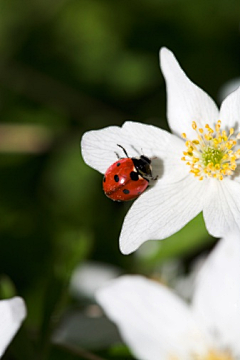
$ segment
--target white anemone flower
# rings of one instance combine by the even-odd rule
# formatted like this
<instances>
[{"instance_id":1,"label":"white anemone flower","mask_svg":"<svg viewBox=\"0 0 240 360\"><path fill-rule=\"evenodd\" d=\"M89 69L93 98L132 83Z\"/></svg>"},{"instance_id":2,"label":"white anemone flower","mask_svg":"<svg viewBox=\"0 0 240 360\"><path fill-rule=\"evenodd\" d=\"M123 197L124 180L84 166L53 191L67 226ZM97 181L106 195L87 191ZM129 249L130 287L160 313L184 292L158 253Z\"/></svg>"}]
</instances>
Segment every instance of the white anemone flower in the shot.
<instances>
[{"instance_id":1,"label":"white anemone flower","mask_svg":"<svg viewBox=\"0 0 240 360\"><path fill-rule=\"evenodd\" d=\"M89 298L93 298L97 289L101 287L110 280L118 277L121 273L120 269L112 265L106 264L105 263L87 261L87 262L83 263L75 268L72 274L70 281L70 291L73 296L81 298L83 295Z\"/></svg>"},{"instance_id":2,"label":"white anemone flower","mask_svg":"<svg viewBox=\"0 0 240 360\"><path fill-rule=\"evenodd\" d=\"M97 301L103 308L108 316L119 328L122 338L138 360L240 360L240 344L239 339L240 325L240 247L239 234L232 234L221 240L209 256L199 272L196 281L194 294L191 305L185 302L163 285L140 276L124 276L112 281L97 292Z\"/></svg>"},{"instance_id":3,"label":"white anemone flower","mask_svg":"<svg viewBox=\"0 0 240 360\"><path fill-rule=\"evenodd\" d=\"M115 152L119 152L118 143L126 149L130 157L138 156L141 152L152 160L153 176L158 176L157 181L151 181L149 187L133 204L125 218L120 237L120 249L125 255L134 251L144 242L148 240L159 240L168 237L179 230L198 214L202 211L207 229L212 236L222 237L234 228L240 228L240 174L237 166L240 153L238 142L240 136L239 132L240 110L240 88L228 96L223 102L219 111L213 100L202 90L190 81L179 65L173 54L167 48L162 48L160 52L161 68L166 81L167 93L167 108L168 122L173 134L153 126L129 121L124 123L122 127L112 126L99 130L86 132L82 139L82 154L86 163L104 174L109 166L117 160Z\"/></svg>"},{"instance_id":4,"label":"white anemone flower","mask_svg":"<svg viewBox=\"0 0 240 360\"><path fill-rule=\"evenodd\" d=\"M26 307L24 302L22 298L18 297L14 297L6 300L0 300L0 356L1 358L12 339L15 335L26 316Z\"/></svg>"}]
</instances>

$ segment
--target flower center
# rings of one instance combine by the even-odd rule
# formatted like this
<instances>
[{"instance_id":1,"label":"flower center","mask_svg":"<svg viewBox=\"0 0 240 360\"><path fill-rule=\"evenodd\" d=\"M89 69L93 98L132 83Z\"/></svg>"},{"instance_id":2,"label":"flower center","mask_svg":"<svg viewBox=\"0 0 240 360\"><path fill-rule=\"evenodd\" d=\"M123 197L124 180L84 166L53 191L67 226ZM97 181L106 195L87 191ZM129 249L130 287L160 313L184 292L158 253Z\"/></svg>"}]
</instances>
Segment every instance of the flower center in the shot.
<instances>
[{"instance_id":1,"label":"flower center","mask_svg":"<svg viewBox=\"0 0 240 360\"><path fill-rule=\"evenodd\" d=\"M223 351L209 350L204 356L195 354L194 353L191 357L192 360L235 360L229 351ZM172 356L168 359L171 360L180 360L180 358L178 357Z\"/></svg>"},{"instance_id":2,"label":"flower center","mask_svg":"<svg viewBox=\"0 0 240 360\"><path fill-rule=\"evenodd\" d=\"M233 149L237 144L237 142L240 138L240 132L235 138L231 138L234 133L234 128L230 128L229 134L224 130L221 131L221 121L218 120L214 131L207 123L205 126L205 130L201 128L198 129L196 122L192 121L192 128L196 131L197 137L196 139L192 140L187 139L187 135L183 132L182 136L186 141L187 151L184 151L181 160L185 161L190 168L190 173L193 173L200 181L207 177L211 177L223 180L224 176L234 175L233 174L237 166L236 160L240 159L240 148L234 152Z\"/></svg>"},{"instance_id":3,"label":"flower center","mask_svg":"<svg viewBox=\"0 0 240 360\"><path fill-rule=\"evenodd\" d=\"M197 357L199 356L193 357L193 360L234 360L230 352L226 351L222 352L211 350L205 355L207 356L201 357Z\"/></svg>"}]
</instances>

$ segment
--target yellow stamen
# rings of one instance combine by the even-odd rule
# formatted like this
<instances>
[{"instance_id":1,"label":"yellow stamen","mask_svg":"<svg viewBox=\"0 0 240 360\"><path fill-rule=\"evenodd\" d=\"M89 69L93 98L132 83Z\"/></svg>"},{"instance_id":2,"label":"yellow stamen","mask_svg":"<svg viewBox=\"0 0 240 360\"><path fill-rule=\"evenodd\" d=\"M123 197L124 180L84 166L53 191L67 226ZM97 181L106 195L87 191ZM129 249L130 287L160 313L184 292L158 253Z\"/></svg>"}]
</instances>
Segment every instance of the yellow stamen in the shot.
<instances>
[{"instance_id":1,"label":"yellow stamen","mask_svg":"<svg viewBox=\"0 0 240 360\"><path fill-rule=\"evenodd\" d=\"M192 123L192 127L196 132L198 138L193 140L187 139L186 133L182 133L182 137L186 140L185 144L187 149L183 153L182 159L190 168L190 172L200 180L202 180L207 177L211 177L219 180L223 180L225 176L232 176L237 167L236 161L240 158L240 149L234 151L233 149L237 144L238 140L240 140L240 134L239 132L235 138L231 138L234 133L234 129L230 127L229 134L225 130L221 130L221 122L219 119L213 129L209 124L205 124L205 130L202 128L198 128L197 124L194 120Z\"/></svg>"},{"instance_id":2,"label":"yellow stamen","mask_svg":"<svg viewBox=\"0 0 240 360\"><path fill-rule=\"evenodd\" d=\"M191 353L189 358L192 360L236 360L228 350L218 351L220 350L209 350L205 355L201 354L201 355L193 353L192 355ZM180 360L179 356L171 355L169 356L169 360Z\"/></svg>"},{"instance_id":3,"label":"yellow stamen","mask_svg":"<svg viewBox=\"0 0 240 360\"><path fill-rule=\"evenodd\" d=\"M220 351L210 350L206 355L206 356L201 357L197 356L193 356L193 360L234 360L230 352L226 351Z\"/></svg>"},{"instance_id":4,"label":"yellow stamen","mask_svg":"<svg viewBox=\"0 0 240 360\"><path fill-rule=\"evenodd\" d=\"M197 129L197 125L195 121L193 121L192 123L192 127L195 131Z\"/></svg>"}]
</instances>

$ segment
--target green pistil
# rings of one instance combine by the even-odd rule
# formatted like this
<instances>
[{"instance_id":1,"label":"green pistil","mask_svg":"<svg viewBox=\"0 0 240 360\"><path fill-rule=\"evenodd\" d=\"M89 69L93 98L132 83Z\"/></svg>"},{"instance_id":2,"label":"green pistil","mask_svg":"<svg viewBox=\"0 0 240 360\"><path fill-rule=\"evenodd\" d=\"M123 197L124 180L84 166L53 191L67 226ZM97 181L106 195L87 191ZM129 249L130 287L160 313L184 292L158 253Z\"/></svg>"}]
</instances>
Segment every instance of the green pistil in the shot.
<instances>
[{"instance_id":1,"label":"green pistil","mask_svg":"<svg viewBox=\"0 0 240 360\"><path fill-rule=\"evenodd\" d=\"M224 155L224 152L220 150L210 146L206 147L208 148L205 148L202 154L202 158L204 166L206 166L211 163L212 163L214 167L216 164L220 164L221 161Z\"/></svg>"}]
</instances>

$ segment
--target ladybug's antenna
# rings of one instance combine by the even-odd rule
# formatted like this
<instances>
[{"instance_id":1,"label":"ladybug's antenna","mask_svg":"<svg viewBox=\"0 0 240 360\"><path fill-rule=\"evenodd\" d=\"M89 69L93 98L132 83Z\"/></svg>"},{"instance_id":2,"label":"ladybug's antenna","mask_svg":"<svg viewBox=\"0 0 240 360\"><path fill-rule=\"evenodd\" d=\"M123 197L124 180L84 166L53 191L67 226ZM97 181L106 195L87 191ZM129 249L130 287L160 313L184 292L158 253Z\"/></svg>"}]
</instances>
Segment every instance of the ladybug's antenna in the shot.
<instances>
[{"instance_id":1,"label":"ladybug's antenna","mask_svg":"<svg viewBox=\"0 0 240 360\"><path fill-rule=\"evenodd\" d=\"M128 157L129 159L129 156L125 148L122 146L118 144L116 145L119 146L123 151L127 158Z\"/></svg>"}]
</instances>

